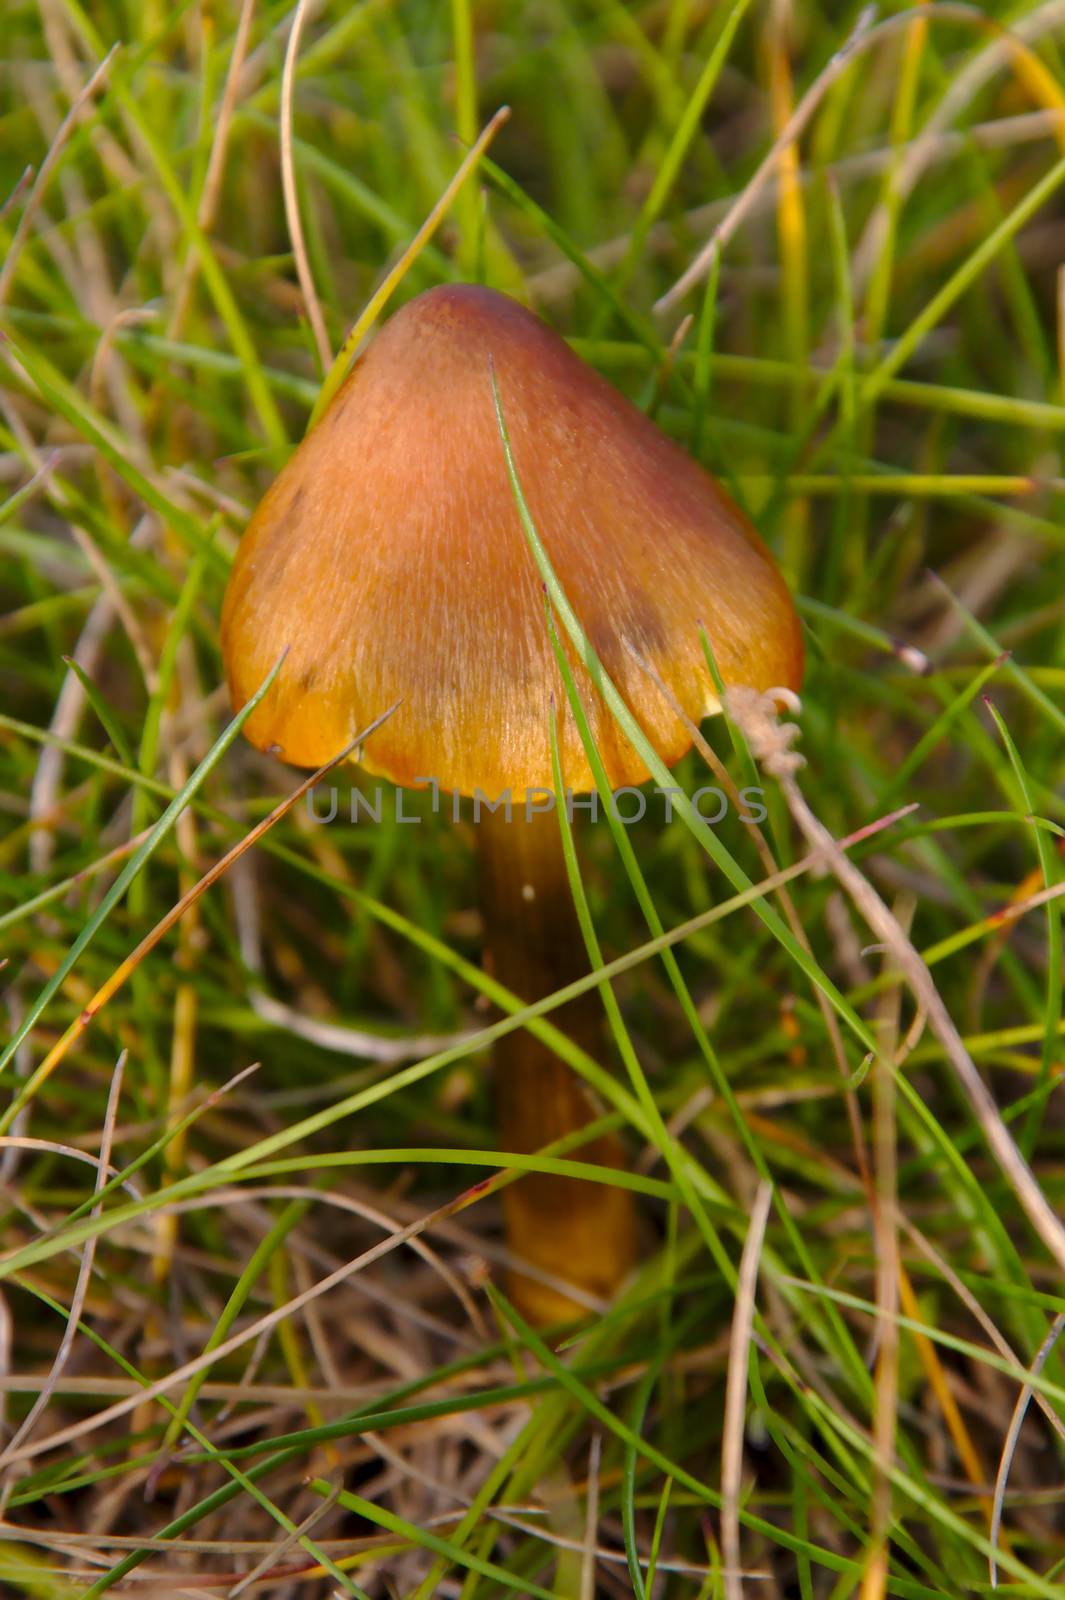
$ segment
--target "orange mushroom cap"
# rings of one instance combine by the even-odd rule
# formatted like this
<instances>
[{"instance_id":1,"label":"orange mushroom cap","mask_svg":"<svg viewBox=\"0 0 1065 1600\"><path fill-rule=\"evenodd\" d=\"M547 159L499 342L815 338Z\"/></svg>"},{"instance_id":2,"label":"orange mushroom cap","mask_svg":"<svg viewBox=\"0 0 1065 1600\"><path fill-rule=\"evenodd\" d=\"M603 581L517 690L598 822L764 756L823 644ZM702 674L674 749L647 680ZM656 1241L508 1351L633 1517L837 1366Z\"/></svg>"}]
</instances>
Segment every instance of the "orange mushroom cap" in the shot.
<instances>
[{"instance_id":1,"label":"orange mushroom cap","mask_svg":"<svg viewBox=\"0 0 1065 1600\"><path fill-rule=\"evenodd\" d=\"M536 317L500 292L454 285L420 294L387 322L261 502L240 544L222 609L222 648L233 704L243 706L287 647L288 653L274 686L244 727L251 742L300 767L322 765L394 701L402 703L369 742L363 764L402 786L434 778L446 789L490 795L552 785L548 716L555 700L564 781L578 793L595 785L568 705L545 622L543 585L519 521L499 435L490 378L491 357L519 480L557 577L606 669L666 764L688 750L691 734L635 656L658 671L694 722L720 708L698 634L704 627L726 685L799 688L804 661L800 625L782 577L751 524L709 475ZM647 770L570 651L590 725L613 788L645 781Z\"/></svg>"}]
</instances>

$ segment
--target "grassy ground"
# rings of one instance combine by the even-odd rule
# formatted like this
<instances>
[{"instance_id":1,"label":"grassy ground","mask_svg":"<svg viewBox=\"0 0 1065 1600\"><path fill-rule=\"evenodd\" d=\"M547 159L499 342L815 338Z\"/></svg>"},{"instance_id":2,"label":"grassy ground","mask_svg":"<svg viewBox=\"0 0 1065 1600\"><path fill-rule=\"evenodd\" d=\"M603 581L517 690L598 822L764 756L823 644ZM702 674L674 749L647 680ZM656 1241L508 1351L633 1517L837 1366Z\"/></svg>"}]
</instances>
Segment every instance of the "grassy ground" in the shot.
<instances>
[{"instance_id":1,"label":"grassy ground","mask_svg":"<svg viewBox=\"0 0 1065 1600\"><path fill-rule=\"evenodd\" d=\"M5 962L0 1355L7 1423L0 1580L4 1595L313 1595L962 1596L999 1586L1024 1597L1065 1593L1065 1367L1052 1342L1065 1302L1052 1225L1032 1223L1038 1202L1065 1203L1060 902L1065 811L1065 540L1061 520L1065 82L1061 3L883 5L875 19L826 0L478 0L330 0L308 8L286 117L283 72L290 3L6 0L0 96L0 471L0 958ZM476 276L521 296L730 484L781 558L809 629L799 785L811 812L839 838L912 804L849 853L894 916L887 937L865 890L804 865L789 882L796 941L779 890L739 907L729 897L769 868L735 817L706 837L652 820L630 833L662 929L707 913L665 966L610 831L583 829L585 883L605 961L640 952L613 982L637 1074L613 1095L642 1209L643 1266L622 1299L554 1352L484 1291L501 1247L495 1180L452 1216L433 1215L506 1165L494 1162L471 833L429 816L409 827L314 827L299 804L132 963L130 953L297 780L236 738L227 749L216 626L227 567L248 511L305 428L326 359L437 201L478 129L503 102L513 114L395 295ZM769 783L768 847L783 865L803 860L800 802ZM1029 1167L992 1156L971 1061ZM280 172L288 146L306 245L296 259ZM747 770L720 722L706 733L738 779ZM719 254L657 311L718 228ZM1043 1352L1026 1417L1011 1429L1028 1368ZM677 781L713 782L693 754ZM299 276L321 306L317 338Z\"/></svg>"}]
</instances>

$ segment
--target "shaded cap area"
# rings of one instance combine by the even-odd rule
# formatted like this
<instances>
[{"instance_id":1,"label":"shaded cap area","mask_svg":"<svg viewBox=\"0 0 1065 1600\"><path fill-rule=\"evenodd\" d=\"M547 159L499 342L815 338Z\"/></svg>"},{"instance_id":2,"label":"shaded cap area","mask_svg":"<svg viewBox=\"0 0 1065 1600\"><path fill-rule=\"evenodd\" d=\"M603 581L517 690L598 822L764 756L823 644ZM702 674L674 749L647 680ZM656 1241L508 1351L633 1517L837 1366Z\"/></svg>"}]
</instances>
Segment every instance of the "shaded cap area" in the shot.
<instances>
[{"instance_id":1,"label":"shaded cap area","mask_svg":"<svg viewBox=\"0 0 1065 1600\"><path fill-rule=\"evenodd\" d=\"M223 654L234 707L250 699L286 647L289 652L271 692L244 725L251 742L300 767L322 765L397 699L402 704L366 745L364 765L404 786L431 778L464 794L553 786L548 728L555 704L565 783L579 793L595 786L556 664L545 620L543 587L515 506L496 420L489 367L492 359L520 483L556 574L604 666L667 765L687 751L691 735L634 655L656 669L695 722L719 707L698 634L704 626L725 684L798 688L804 659L799 623L783 579L751 525L710 476L536 317L497 291L452 285L424 292L387 322L258 507L240 544L221 617ZM576 681L612 787L641 783L649 774L578 663Z\"/></svg>"}]
</instances>

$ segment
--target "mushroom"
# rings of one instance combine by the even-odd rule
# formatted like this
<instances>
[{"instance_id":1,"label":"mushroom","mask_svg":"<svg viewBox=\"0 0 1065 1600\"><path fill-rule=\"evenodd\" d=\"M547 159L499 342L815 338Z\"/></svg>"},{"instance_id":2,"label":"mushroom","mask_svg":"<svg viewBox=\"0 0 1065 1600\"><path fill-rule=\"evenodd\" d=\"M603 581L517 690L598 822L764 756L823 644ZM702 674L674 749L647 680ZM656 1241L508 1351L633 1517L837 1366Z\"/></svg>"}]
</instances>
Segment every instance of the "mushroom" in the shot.
<instances>
[{"instance_id":1,"label":"mushroom","mask_svg":"<svg viewBox=\"0 0 1065 1600\"><path fill-rule=\"evenodd\" d=\"M641 663L654 668L693 723L720 709L699 636L704 627L724 683L762 689L799 686L804 658L799 622L781 575L751 524L710 476L527 309L487 288L456 285L421 293L386 323L262 500L242 540L225 596L221 642L233 704L242 707L286 647L283 671L244 727L252 743L304 768L322 764L386 706L402 702L361 754L363 766L401 786L438 786L474 799L486 967L526 1003L552 993L590 970L565 874L558 818L547 808L553 775L548 717L555 714L564 785L574 795L594 788L593 774L566 699L545 620L543 587L516 510L493 406L492 364L522 491L556 574L600 660L662 759L671 765L691 746L690 729ZM633 1262L635 1227L630 1193L612 1184L530 1172L503 1190L509 1248L531 1271L511 1273L510 1288L522 1312L542 1326L613 1292ZM581 1080L525 1029L498 1042L494 1063L504 1148L527 1154L581 1128L597 1114ZM649 777L566 640L567 654L611 787L638 785ZM586 1051L602 1053L599 998L591 991L556 1012L553 1020ZM624 1159L620 1141L609 1133L568 1151L575 1159L618 1167Z\"/></svg>"}]
</instances>

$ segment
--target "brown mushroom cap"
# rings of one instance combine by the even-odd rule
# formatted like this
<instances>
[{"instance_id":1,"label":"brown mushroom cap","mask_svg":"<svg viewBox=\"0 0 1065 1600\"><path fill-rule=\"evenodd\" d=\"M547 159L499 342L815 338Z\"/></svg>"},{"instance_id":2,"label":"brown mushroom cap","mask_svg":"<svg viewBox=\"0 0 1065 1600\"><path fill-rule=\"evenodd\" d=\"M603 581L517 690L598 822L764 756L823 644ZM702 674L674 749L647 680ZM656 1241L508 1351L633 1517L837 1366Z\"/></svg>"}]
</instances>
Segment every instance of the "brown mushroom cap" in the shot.
<instances>
[{"instance_id":1,"label":"brown mushroom cap","mask_svg":"<svg viewBox=\"0 0 1065 1600\"><path fill-rule=\"evenodd\" d=\"M630 651L657 669L695 722L719 707L698 634L704 626L725 684L798 688L804 659L799 623L783 580L753 527L709 475L536 317L502 294L470 285L424 292L388 321L259 505L242 540L226 593L222 621L223 654L234 706L244 704L288 646L279 678L244 728L253 743L300 767L321 765L394 701L402 703L369 742L365 765L401 785L431 778L464 794L553 786L547 721L554 696L565 781L575 792L593 788L592 775L566 700L545 622L542 583L518 518L498 430L488 365L492 357L519 480L554 570L605 668L667 765L687 751L691 735ZM612 786L641 783L649 774L579 665L576 678Z\"/></svg>"}]
</instances>

